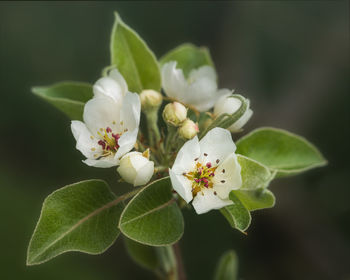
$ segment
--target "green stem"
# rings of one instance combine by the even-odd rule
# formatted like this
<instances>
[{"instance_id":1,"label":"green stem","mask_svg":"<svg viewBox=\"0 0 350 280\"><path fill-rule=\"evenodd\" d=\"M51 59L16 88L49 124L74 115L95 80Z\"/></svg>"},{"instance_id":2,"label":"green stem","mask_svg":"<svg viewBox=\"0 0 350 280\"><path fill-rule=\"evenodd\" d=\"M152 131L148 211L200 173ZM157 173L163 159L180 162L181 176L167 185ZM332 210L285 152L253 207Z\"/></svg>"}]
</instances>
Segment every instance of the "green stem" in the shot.
<instances>
[{"instance_id":1,"label":"green stem","mask_svg":"<svg viewBox=\"0 0 350 280\"><path fill-rule=\"evenodd\" d=\"M145 113L147 121L148 137L150 146L156 148L155 144L156 145L158 145L160 141L160 134L159 129L157 124L158 120L158 110L152 110L145 112Z\"/></svg>"},{"instance_id":2,"label":"green stem","mask_svg":"<svg viewBox=\"0 0 350 280\"><path fill-rule=\"evenodd\" d=\"M176 257L173 249L172 246L166 246L164 247L158 247L156 251L157 253L163 275L163 280L178 280L177 269Z\"/></svg>"}]
</instances>

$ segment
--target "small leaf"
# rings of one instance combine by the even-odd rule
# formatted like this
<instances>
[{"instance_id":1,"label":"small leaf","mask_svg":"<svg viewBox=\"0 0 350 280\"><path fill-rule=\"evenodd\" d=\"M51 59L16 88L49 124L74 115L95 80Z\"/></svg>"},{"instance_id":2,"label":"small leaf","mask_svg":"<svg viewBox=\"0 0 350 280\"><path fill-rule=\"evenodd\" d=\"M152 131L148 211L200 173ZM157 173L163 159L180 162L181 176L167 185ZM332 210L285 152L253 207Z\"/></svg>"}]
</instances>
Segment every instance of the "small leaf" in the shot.
<instances>
[{"instance_id":1,"label":"small leaf","mask_svg":"<svg viewBox=\"0 0 350 280\"><path fill-rule=\"evenodd\" d=\"M197 47L191 44L186 43L181 45L165 54L160 60L160 64L162 65L170 61L177 61L177 67L183 70L185 76L187 77L191 70L198 68L202 66L207 65L214 67L213 61L212 60L208 49L204 47Z\"/></svg>"},{"instance_id":2,"label":"small leaf","mask_svg":"<svg viewBox=\"0 0 350 280\"><path fill-rule=\"evenodd\" d=\"M214 280L236 280L238 276L238 258L236 254L232 249L221 256L216 269Z\"/></svg>"},{"instance_id":3,"label":"small leaf","mask_svg":"<svg viewBox=\"0 0 350 280\"><path fill-rule=\"evenodd\" d=\"M252 190L264 187L268 184L271 178L271 174L268 168L262 164L254 160L244 156L238 154L237 157L239 163L241 167L242 185L241 190Z\"/></svg>"},{"instance_id":4,"label":"small leaf","mask_svg":"<svg viewBox=\"0 0 350 280\"><path fill-rule=\"evenodd\" d=\"M155 56L144 41L140 37L137 33L124 23L116 11L115 13L115 21L112 32L110 49L111 53L111 64L116 66L117 68L123 76L127 83L130 91L139 93L144 89L153 89L159 91L161 87L161 80L159 66Z\"/></svg>"},{"instance_id":5,"label":"small leaf","mask_svg":"<svg viewBox=\"0 0 350 280\"><path fill-rule=\"evenodd\" d=\"M99 254L103 252L114 243L120 232L117 226L122 209L122 204L120 204L105 182L100 180L87 180L64 187L54 192L45 199L42 209L40 217L30 242L28 249L27 260L27 265L33 265L45 262L56 256L69 251L78 251L91 254Z\"/></svg>"},{"instance_id":6,"label":"small leaf","mask_svg":"<svg viewBox=\"0 0 350 280\"><path fill-rule=\"evenodd\" d=\"M173 197L172 193L172 189L169 177L167 177L156 181L147 186L142 190L131 200L122 213L119 224L119 227L123 234L129 238L146 245L161 246L169 245L174 243L180 239L183 233L184 225L182 214Z\"/></svg>"},{"instance_id":7,"label":"small leaf","mask_svg":"<svg viewBox=\"0 0 350 280\"><path fill-rule=\"evenodd\" d=\"M153 271L157 269L159 266L158 256L157 254L156 247L154 247L142 244L134 241L125 237L124 236L124 240L127 251L130 256L136 263L145 268Z\"/></svg>"},{"instance_id":8,"label":"small leaf","mask_svg":"<svg viewBox=\"0 0 350 280\"><path fill-rule=\"evenodd\" d=\"M280 177L297 174L304 171L317 167L325 165L326 161L316 147L305 139L301 137L284 130L266 127L255 130L240 139L237 143L237 150L236 152L260 162L270 168L271 171L277 171L277 177Z\"/></svg>"},{"instance_id":9,"label":"small leaf","mask_svg":"<svg viewBox=\"0 0 350 280\"><path fill-rule=\"evenodd\" d=\"M251 221L251 217L249 212L242 203L236 196L233 192L234 191L231 191L229 196L230 200L232 200L234 204L225 207L220 209L220 211L228 221L232 227L237 229L242 232L244 232L249 226Z\"/></svg>"},{"instance_id":10,"label":"small leaf","mask_svg":"<svg viewBox=\"0 0 350 280\"><path fill-rule=\"evenodd\" d=\"M82 120L84 106L87 101L93 97L92 87L90 84L77 82L62 82L46 87L33 87L32 90L33 93L45 100L67 115L70 119L75 120Z\"/></svg>"},{"instance_id":11,"label":"small leaf","mask_svg":"<svg viewBox=\"0 0 350 280\"><path fill-rule=\"evenodd\" d=\"M270 208L274 207L275 203L275 197L272 192L267 189L263 188L255 190L236 190L232 191L236 196L243 204L249 211L260 210L258 209Z\"/></svg>"}]
</instances>

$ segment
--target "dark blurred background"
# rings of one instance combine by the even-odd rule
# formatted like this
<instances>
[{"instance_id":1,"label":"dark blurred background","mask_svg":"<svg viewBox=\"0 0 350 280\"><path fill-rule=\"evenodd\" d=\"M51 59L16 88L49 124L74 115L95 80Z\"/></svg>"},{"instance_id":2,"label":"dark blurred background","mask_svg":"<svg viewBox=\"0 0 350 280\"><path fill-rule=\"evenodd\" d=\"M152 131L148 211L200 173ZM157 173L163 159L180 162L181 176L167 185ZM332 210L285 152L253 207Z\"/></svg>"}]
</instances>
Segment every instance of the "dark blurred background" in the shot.
<instances>
[{"instance_id":1,"label":"dark blurred background","mask_svg":"<svg viewBox=\"0 0 350 280\"><path fill-rule=\"evenodd\" d=\"M185 233L181 242L186 270L190 279L211 279L217 259L227 248L235 249L240 259L240 277L247 280L282 279L350 279L350 247L349 120L349 1L238 1L234 2L56 2L0 2L0 91L1 95L0 126L0 200L1 230L0 279L92 279L153 279L153 275L134 265L125 252L121 238L103 255L93 256L76 253L67 253L39 266L25 267L26 249L40 212L42 202L47 195L61 186L87 178L106 178L115 192L121 193L114 169L107 170L92 168L81 163L82 155L76 151L68 120L64 115L32 94L29 89L35 85L45 85L64 80L86 81L92 83L98 79L102 68L109 64L109 37L114 19L112 11L117 10L125 21L141 35L158 57L185 41L209 47L217 68L221 87L233 88L251 99L254 116L247 126L245 132L264 125L284 128L304 136L318 146L329 162L329 166L295 177L273 181L271 188L277 198L276 208L253 213L253 221L247 236L233 230L219 213L213 211L206 215L197 216L193 211L185 211Z\"/></svg>"}]
</instances>

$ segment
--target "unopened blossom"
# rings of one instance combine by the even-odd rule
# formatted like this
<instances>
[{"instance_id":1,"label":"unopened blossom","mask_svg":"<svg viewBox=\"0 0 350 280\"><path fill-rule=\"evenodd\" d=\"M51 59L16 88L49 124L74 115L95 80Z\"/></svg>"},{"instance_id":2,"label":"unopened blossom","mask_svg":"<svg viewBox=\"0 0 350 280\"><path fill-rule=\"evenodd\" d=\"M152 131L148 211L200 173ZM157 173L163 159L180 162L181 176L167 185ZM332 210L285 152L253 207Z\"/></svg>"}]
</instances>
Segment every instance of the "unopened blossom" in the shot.
<instances>
[{"instance_id":1,"label":"unopened blossom","mask_svg":"<svg viewBox=\"0 0 350 280\"><path fill-rule=\"evenodd\" d=\"M76 147L87 159L83 161L86 165L105 168L115 166L119 164L119 159L133 148L136 142L140 119L140 113L141 109L139 95L129 92L125 81L121 74L115 69L111 71L108 77L103 77L96 82L93 87L94 97L86 103L84 107L83 118L84 122L78 121L72 121L71 126L73 135L77 142Z\"/></svg>"},{"instance_id":2,"label":"unopened blossom","mask_svg":"<svg viewBox=\"0 0 350 280\"><path fill-rule=\"evenodd\" d=\"M143 90L140 94L141 104L142 110L145 111L152 110L159 107L161 104L163 99L162 94L154 90Z\"/></svg>"},{"instance_id":3,"label":"unopened blossom","mask_svg":"<svg viewBox=\"0 0 350 280\"><path fill-rule=\"evenodd\" d=\"M163 114L163 118L165 122L172 125L177 127L178 126L183 122L186 120L187 114L187 109L185 106L178 102L171 102L173 103L169 103L164 107Z\"/></svg>"},{"instance_id":4,"label":"unopened blossom","mask_svg":"<svg viewBox=\"0 0 350 280\"><path fill-rule=\"evenodd\" d=\"M222 89L222 96L216 103L214 107L214 115L217 116L227 113L228 114L232 114L239 110L242 104L241 100L233 96L231 91L227 89ZM227 129L231 131L232 132L236 132L240 131L243 126L248 122L251 117L253 113L253 112L249 107L250 104L248 99L247 98L247 103L248 105L246 110L242 116L233 124Z\"/></svg>"},{"instance_id":5,"label":"unopened blossom","mask_svg":"<svg viewBox=\"0 0 350 280\"><path fill-rule=\"evenodd\" d=\"M117 170L121 177L127 182L136 186L144 185L149 182L154 172L154 162L149 160L149 149L143 153L137 152L130 152L123 156L120 161L120 165Z\"/></svg>"},{"instance_id":6,"label":"unopened blossom","mask_svg":"<svg viewBox=\"0 0 350 280\"><path fill-rule=\"evenodd\" d=\"M181 125L178 130L179 135L188 140L191 139L196 136L199 131L198 125L191 120L190 119L186 119Z\"/></svg>"},{"instance_id":7,"label":"unopened blossom","mask_svg":"<svg viewBox=\"0 0 350 280\"><path fill-rule=\"evenodd\" d=\"M229 193L233 190L238 189L242 186L241 169L235 153L236 147L228 130L217 127L209 131L202 140L199 141L197 136L185 143L178 153L173 166L169 171L172 185L176 192L188 203L191 201L195 211L199 214L205 213L213 209L219 209L225 206L232 204L233 202L229 200Z\"/></svg>"},{"instance_id":8,"label":"unopened blossom","mask_svg":"<svg viewBox=\"0 0 350 280\"><path fill-rule=\"evenodd\" d=\"M206 111L213 107L215 103L219 98L221 96L217 86L217 77L214 68L210 66L203 66L197 69L193 69L188 76L186 80L182 69L175 68L178 62L172 61L163 65L162 70L162 86L167 96L193 107L199 111L202 112Z\"/></svg>"}]
</instances>

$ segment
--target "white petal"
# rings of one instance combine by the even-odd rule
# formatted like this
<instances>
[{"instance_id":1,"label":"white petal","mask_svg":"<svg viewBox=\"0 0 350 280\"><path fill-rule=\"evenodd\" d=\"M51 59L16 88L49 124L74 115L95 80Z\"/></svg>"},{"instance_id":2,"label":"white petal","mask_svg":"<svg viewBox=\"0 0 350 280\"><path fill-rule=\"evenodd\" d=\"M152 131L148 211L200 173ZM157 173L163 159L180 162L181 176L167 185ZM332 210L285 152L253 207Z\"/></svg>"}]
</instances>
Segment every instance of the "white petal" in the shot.
<instances>
[{"instance_id":1,"label":"white petal","mask_svg":"<svg viewBox=\"0 0 350 280\"><path fill-rule=\"evenodd\" d=\"M108 97L99 97L97 98L93 98L86 103L84 109L83 118L86 125L90 131L94 136L98 136L97 132L102 128L105 129L109 127L115 132L120 131L120 122L119 120L120 116L119 112L121 103L117 103L112 99Z\"/></svg>"},{"instance_id":2,"label":"white petal","mask_svg":"<svg viewBox=\"0 0 350 280\"><path fill-rule=\"evenodd\" d=\"M185 97L183 102L187 104L191 104L193 106L198 110L202 112L207 110L214 106L215 103L218 98L216 95L217 91L217 86L216 81L211 80L205 77L204 77L197 80L190 84L187 90L187 93Z\"/></svg>"},{"instance_id":3,"label":"white petal","mask_svg":"<svg viewBox=\"0 0 350 280\"><path fill-rule=\"evenodd\" d=\"M216 73L213 67L206 65L190 71L188 80L190 81L197 80L201 78L205 78L214 81L216 84L217 77Z\"/></svg>"},{"instance_id":4,"label":"white petal","mask_svg":"<svg viewBox=\"0 0 350 280\"><path fill-rule=\"evenodd\" d=\"M136 142L138 132L138 128L135 129L131 131L128 131L121 135L121 136L119 139L118 143L120 147L118 149L116 154L115 155L115 159L119 159L120 158L125 154L131 150L132 150Z\"/></svg>"},{"instance_id":5,"label":"white petal","mask_svg":"<svg viewBox=\"0 0 350 280\"><path fill-rule=\"evenodd\" d=\"M179 175L175 173L169 167L169 173L172 185L175 191L188 203L192 200L192 183L185 177L183 175Z\"/></svg>"},{"instance_id":6,"label":"white petal","mask_svg":"<svg viewBox=\"0 0 350 280\"><path fill-rule=\"evenodd\" d=\"M200 147L201 156L200 158L200 162L205 163L210 162L213 166L217 166L217 159L219 163L225 159L228 155L234 153L236 149L235 145L228 130L222 128L216 127L208 132L202 139L199 143Z\"/></svg>"},{"instance_id":7,"label":"white petal","mask_svg":"<svg viewBox=\"0 0 350 280\"><path fill-rule=\"evenodd\" d=\"M117 69L114 69L109 72L109 77L110 77L116 81L119 85L122 91L123 97L128 91L128 87L126 82L124 78L121 74Z\"/></svg>"},{"instance_id":8,"label":"white petal","mask_svg":"<svg viewBox=\"0 0 350 280\"><path fill-rule=\"evenodd\" d=\"M199 157L200 155L200 148L197 136L192 139L186 142L181 148L178 153L174 163L172 169L175 174L181 175L185 172L186 173L193 170L195 166L195 159Z\"/></svg>"},{"instance_id":9,"label":"white petal","mask_svg":"<svg viewBox=\"0 0 350 280\"><path fill-rule=\"evenodd\" d=\"M93 87L94 97L107 97L112 98L115 102L119 102L123 97L123 91L121 86L117 81L110 77L105 77L101 78L95 83Z\"/></svg>"},{"instance_id":10,"label":"white petal","mask_svg":"<svg viewBox=\"0 0 350 280\"><path fill-rule=\"evenodd\" d=\"M197 193L196 197L193 200L192 204L197 214L202 214L214 209L219 209L228 205L234 204L233 203L233 202L229 200L224 200L220 199L217 195L214 194L214 190L209 188L210 189L203 189L201 192Z\"/></svg>"},{"instance_id":11,"label":"white petal","mask_svg":"<svg viewBox=\"0 0 350 280\"><path fill-rule=\"evenodd\" d=\"M114 159L113 157L107 157L109 158L98 159L100 160L91 159L87 159L83 161L86 164L90 166L102 168L109 168L118 165L119 161Z\"/></svg>"},{"instance_id":12,"label":"white petal","mask_svg":"<svg viewBox=\"0 0 350 280\"><path fill-rule=\"evenodd\" d=\"M128 129L129 130L133 130L139 126L141 110L141 105L139 95L135 93L127 92L125 98L124 96L123 103L121 109L121 113L120 118L123 123L124 127Z\"/></svg>"},{"instance_id":13,"label":"white petal","mask_svg":"<svg viewBox=\"0 0 350 280\"><path fill-rule=\"evenodd\" d=\"M91 133L83 122L79 121L72 121L71 124L71 128L73 135L77 142L76 147L85 157L90 158L94 158L95 153L96 154L100 155L102 153L102 149L100 145L97 144L98 139L97 141L96 139Z\"/></svg>"},{"instance_id":14,"label":"white petal","mask_svg":"<svg viewBox=\"0 0 350 280\"><path fill-rule=\"evenodd\" d=\"M177 63L176 61L172 61L163 65L162 70L162 86L167 96L168 96L177 100L182 101L187 92L186 91L187 86L188 86L183 73L182 69L176 69L176 65Z\"/></svg>"},{"instance_id":15,"label":"white petal","mask_svg":"<svg viewBox=\"0 0 350 280\"><path fill-rule=\"evenodd\" d=\"M216 191L218 196L222 199L228 199L229 194L232 190L239 189L242 184L241 171L241 167L238 162L237 157L233 152L216 168L215 175L212 180L214 184L213 187L214 191Z\"/></svg>"},{"instance_id":16,"label":"white petal","mask_svg":"<svg viewBox=\"0 0 350 280\"><path fill-rule=\"evenodd\" d=\"M152 161L147 161L147 163L146 164L141 167L143 168L138 169L137 175L134 181L134 186L139 186L147 184L150 180L154 173L154 162Z\"/></svg>"},{"instance_id":17,"label":"white petal","mask_svg":"<svg viewBox=\"0 0 350 280\"><path fill-rule=\"evenodd\" d=\"M242 117L238 120L232 125L228 128L231 132L233 132L240 131L243 126L247 123L253 114L253 111L251 109L247 109L249 110L246 110Z\"/></svg>"},{"instance_id":18,"label":"white petal","mask_svg":"<svg viewBox=\"0 0 350 280\"><path fill-rule=\"evenodd\" d=\"M214 115L217 116L226 113L231 114L238 110L241 105L241 101L239 99L235 98L228 98L232 93L233 92L227 89L220 89L218 92L220 93L220 97L215 104L214 109Z\"/></svg>"}]
</instances>

